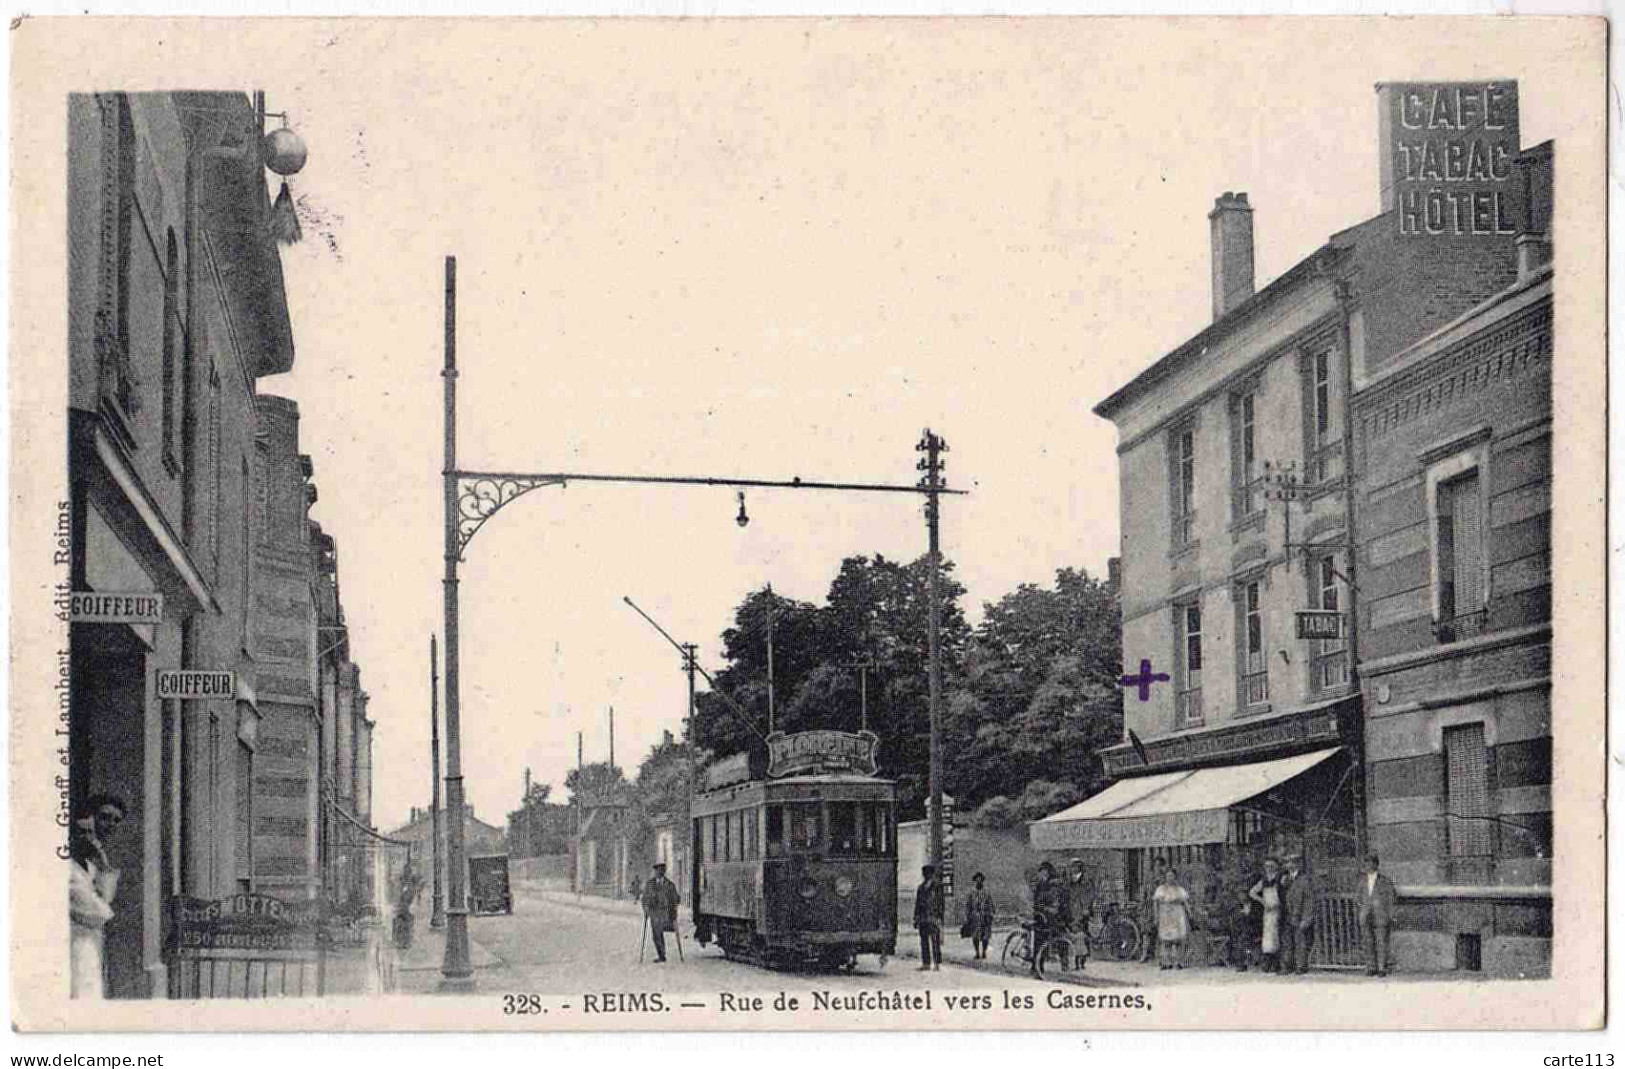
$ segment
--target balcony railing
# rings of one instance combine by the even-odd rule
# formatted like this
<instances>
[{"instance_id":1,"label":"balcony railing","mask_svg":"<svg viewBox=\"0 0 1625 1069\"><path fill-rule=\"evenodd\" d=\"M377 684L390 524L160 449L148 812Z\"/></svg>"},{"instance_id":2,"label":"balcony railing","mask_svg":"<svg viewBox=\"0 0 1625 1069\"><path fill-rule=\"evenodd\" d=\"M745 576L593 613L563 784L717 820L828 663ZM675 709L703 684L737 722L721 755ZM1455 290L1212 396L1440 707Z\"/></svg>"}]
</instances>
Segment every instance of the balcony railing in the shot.
<instances>
[{"instance_id":1,"label":"balcony railing","mask_svg":"<svg viewBox=\"0 0 1625 1069\"><path fill-rule=\"evenodd\" d=\"M1306 485L1312 488L1336 479L1344 473L1344 446L1340 440L1322 445L1312 451L1306 465Z\"/></svg>"},{"instance_id":2,"label":"balcony railing","mask_svg":"<svg viewBox=\"0 0 1625 1069\"><path fill-rule=\"evenodd\" d=\"M1233 521L1238 523L1259 514L1263 508L1265 480L1260 477L1239 486L1234 487L1232 491L1232 509Z\"/></svg>"},{"instance_id":3,"label":"balcony railing","mask_svg":"<svg viewBox=\"0 0 1625 1069\"><path fill-rule=\"evenodd\" d=\"M1314 685L1319 689L1330 689L1346 685L1349 681L1349 665L1346 649L1339 648L1318 654L1313 658L1312 667Z\"/></svg>"},{"instance_id":4,"label":"balcony railing","mask_svg":"<svg viewBox=\"0 0 1625 1069\"><path fill-rule=\"evenodd\" d=\"M1192 726L1201 725L1205 720L1202 689L1198 686L1176 693L1176 713L1177 721L1180 726Z\"/></svg>"},{"instance_id":5,"label":"balcony railing","mask_svg":"<svg viewBox=\"0 0 1625 1069\"><path fill-rule=\"evenodd\" d=\"M1172 519L1172 549L1177 552L1187 547L1194 541L1195 519L1196 515L1195 510L1190 510L1182 514L1175 514Z\"/></svg>"},{"instance_id":6,"label":"balcony railing","mask_svg":"<svg viewBox=\"0 0 1625 1069\"><path fill-rule=\"evenodd\" d=\"M1241 692L1243 705L1248 706L1264 704L1269 701L1269 689L1268 670L1265 668L1257 671L1247 673L1242 676Z\"/></svg>"},{"instance_id":7,"label":"balcony railing","mask_svg":"<svg viewBox=\"0 0 1625 1069\"><path fill-rule=\"evenodd\" d=\"M1485 632L1488 616L1487 608L1442 619L1435 622L1434 631L1438 640L1442 645L1481 635Z\"/></svg>"}]
</instances>

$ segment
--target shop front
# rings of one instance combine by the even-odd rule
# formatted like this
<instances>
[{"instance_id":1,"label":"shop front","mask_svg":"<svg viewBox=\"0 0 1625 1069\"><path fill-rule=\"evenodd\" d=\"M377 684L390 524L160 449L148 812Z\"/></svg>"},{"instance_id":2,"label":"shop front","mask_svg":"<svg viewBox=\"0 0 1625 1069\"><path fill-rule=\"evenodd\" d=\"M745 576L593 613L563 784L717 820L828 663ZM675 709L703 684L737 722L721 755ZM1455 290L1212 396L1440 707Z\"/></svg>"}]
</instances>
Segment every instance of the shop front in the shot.
<instances>
[{"instance_id":1,"label":"shop front","mask_svg":"<svg viewBox=\"0 0 1625 1069\"><path fill-rule=\"evenodd\" d=\"M1315 883L1327 938L1317 942L1317 959L1321 965L1357 965L1359 950L1348 914L1357 867L1358 699L1350 697L1271 717L1244 720L1201 731L1176 733L1118 746L1101 754L1107 770L1117 780L1093 797L1029 825L1032 847L1044 851L1114 850L1122 855L1123 901L1143 908L1161 858L1190 894L1196 916L1207 932L1221 932L1225 915L1260 876L1265 858L1300 857Z\"/></svg>"}]
</instances>

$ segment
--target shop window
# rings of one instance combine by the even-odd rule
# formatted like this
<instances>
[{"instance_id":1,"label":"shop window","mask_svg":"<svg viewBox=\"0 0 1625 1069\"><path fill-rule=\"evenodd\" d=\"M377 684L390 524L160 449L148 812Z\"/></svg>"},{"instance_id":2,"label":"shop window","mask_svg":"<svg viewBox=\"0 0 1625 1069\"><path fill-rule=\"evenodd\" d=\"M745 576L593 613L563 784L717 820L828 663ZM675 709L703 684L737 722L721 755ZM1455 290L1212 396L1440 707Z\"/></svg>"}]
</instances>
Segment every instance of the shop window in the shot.
<instances>
[{"instance_id":1,"label":"shop window","mask_svg":"<svg viewBox=\"0 0 1625 1069\"><path fill-rule=\"evenodd\" d=\"M1483 508L1478 471L1474 470L1437 486L1435 543L1438 615L1435 628L1440 643L1450 643L1482 633L1486 618L1486 581L1483 527Z\"/></svg>"},{"instance_id":2,"label":"shop window","mask_svg":"<svg viewBox=\"0 0 1625 1069\"><path fill-rule=\"evenodd\" d=\"M1172 504L1171 520L1172 548L1176 551L1189 547L1194 540L1195 504L1195 471L1194 424L1188 424L1173 431L1170 438L1171 472L1170 500Z\"/></svg>"},{"instance_id":3,"label":"shop window","mask_svg":"<svg viewBox=\"0 0 1625 1069\"><path fill-rule=\"evenodd\" d=\"M1262 581L1254 579L1241 584L1237 589L1238 637L1239 706L1244 710L1267 704L1269 700L1269 687L1265 624L1262 609Z\"/></svg>"},{"instance_id":4,"label":"shop window","mask_svg":"<svg viewBox=\"0 0 1625 1069\"><path fill-rule=\"evenodd\" d=\"M1176 701L1176 726L1183 727L1200 725L1205 721L1202 686L1203 660L1202 633L1202 610L1199 602L1175 606L1176 626L1179 637L1176 653L1177 680Z\"/></svg>"},{"instance_id":5,"label":"shop window","mask_svg":"<svg viewBox=\"0 0 1625 1069\"><path fill-rule=\"evenodd\" d=\"M1480 882L1488 877L1488 861L1493 852L1494 831L1489 780L1488 753L1482 721L1446 727L1443 733L1446 768L1446 823L1451 879L1458 882Z\"/></svg>"}]
</instances>

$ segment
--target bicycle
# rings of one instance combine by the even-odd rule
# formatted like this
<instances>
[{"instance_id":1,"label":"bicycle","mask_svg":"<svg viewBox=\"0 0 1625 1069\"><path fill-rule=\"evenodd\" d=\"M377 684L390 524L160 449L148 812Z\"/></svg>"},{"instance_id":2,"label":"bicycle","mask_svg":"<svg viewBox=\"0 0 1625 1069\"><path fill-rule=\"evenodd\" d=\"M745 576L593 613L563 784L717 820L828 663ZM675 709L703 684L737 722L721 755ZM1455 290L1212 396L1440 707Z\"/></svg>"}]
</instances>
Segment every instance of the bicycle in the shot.
<instances>
[{"instance_id":1,"label":"bicycle","mask_svg":"<svg viewBox=\"0 0 1625 1069\"><path fill-rule=\"evenodd\" d=\"M1072 967L1079 943L1070 932L1059 931L1049 935L1035 948L1035 921L1027 920L1022 922L1020 929L1011 933L1006 939L1001 954L1001 966L1010 974L1035 973L1042 978L1048 973L1069 971Z\"/></svg>"},{"instance_id":2,"label":"bicycle","mask_svg":"<svg viewBox=\"0 0 1625 1069\"><path fill-rule=\"evenodd\" d=\"M1097 921L1090 917L1087 926L1088 942L1117 961L1129 961L1137 958L1143 947L1144 932L1135 917L1133 906L1124 907L1117 903L1108 903Z\"/></svg>"}]
</instances>

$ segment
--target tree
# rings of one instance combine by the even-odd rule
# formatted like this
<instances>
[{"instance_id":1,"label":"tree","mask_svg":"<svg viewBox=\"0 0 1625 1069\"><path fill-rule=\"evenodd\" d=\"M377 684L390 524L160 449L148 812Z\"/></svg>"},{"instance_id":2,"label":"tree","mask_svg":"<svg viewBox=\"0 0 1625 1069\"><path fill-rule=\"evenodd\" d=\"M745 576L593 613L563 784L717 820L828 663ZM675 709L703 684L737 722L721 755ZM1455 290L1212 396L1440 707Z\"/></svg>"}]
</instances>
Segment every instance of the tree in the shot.
<instances>
[{"instance_id":1,"label":"tree","mask_svg":"<svg viewBox=\"0 0 1625 1069\"><path fill-rule=\"evenodd\" d=\"M1053 590L1026 583L987 607L963 659L962 690L949 705L954 744L950 752L950 789L966 807L997 796L1016 797L1023 810L1057 802L1062 793L1026 795L1029 783L1067 784L1079 798L1095 792L1104 780L1097 752L1121 739L1122 696L1116 682L1121 670L1120 619L1114 591L1079 568L1058 570Z\"/></svg>"},{"instance_id":2,"label":"tree","mask_svg":"<svg viewBox=\"0 0 1625 1069\"><path fill-rule=\"evenodd\" d=\"M624 797L629 788L623 771L619 766L612 766L607 762L593 762L570 770L565 777L564 786L570 793L572 803L585 803L590 804L611 798Z\"/></svg>"}]
</instances>

